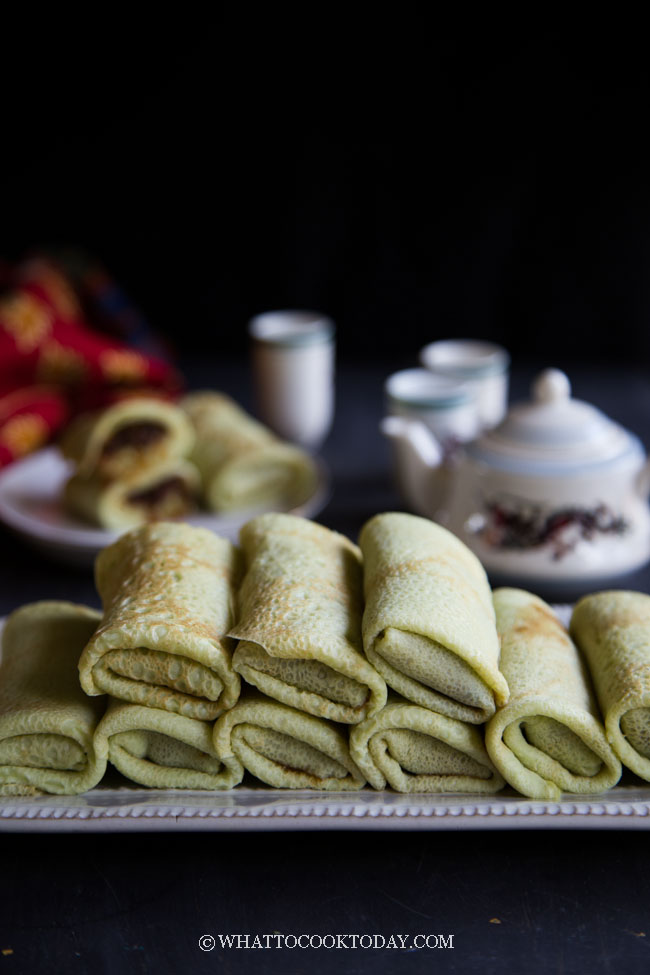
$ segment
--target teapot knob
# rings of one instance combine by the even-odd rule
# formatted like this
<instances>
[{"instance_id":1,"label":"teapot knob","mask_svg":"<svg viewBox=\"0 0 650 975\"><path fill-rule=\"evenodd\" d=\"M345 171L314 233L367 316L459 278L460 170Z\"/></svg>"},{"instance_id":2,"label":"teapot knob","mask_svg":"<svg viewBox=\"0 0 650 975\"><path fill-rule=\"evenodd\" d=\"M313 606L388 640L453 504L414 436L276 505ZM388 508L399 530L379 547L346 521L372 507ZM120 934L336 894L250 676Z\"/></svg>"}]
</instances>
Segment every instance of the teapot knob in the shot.
<instances>
[{"instance_id":1,"label":"teapot knob","mask_svg":"<svg viewBox=\"0 0 650 975\"><path fill-rule=\"evenodd\" d=\"M565 373L560 370L554 368L550 368L543 371L535 380L532 387L532 394L535 401L539 403L548 403L564 401L568 400L571 395L571 387L570 382Z\"/></svg>"}]
</instances>

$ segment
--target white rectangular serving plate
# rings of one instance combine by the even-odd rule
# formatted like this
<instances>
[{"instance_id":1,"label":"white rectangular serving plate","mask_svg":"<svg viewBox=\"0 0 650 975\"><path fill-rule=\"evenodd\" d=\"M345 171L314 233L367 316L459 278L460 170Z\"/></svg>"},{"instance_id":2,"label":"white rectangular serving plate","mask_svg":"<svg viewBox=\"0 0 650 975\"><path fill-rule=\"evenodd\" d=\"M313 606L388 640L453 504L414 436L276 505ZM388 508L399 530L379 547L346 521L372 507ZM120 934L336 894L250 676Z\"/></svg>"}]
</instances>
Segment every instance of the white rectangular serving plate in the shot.
<instances>
[{"instance_id":1,"label":"white rectangular serving plate","mask_svg":"<svg viewBox=\"0 0 650 975\"><path fill-rule=\"evenodd\" d=\"M5 798L0 809L0 831L29 832L210 831L222 832L342 829L359 830L570 829L650 828L650 787L620 786L600 796L573 796L556 801L537 801L523 798L507 791L493 797L465 795L406 795L365 789L358 792L332 793L240 787L230 792L214 793L181 790L159 791L125 785L116 787L100 786L79 797L54 796Z\"/></svg>"}]
</instances>

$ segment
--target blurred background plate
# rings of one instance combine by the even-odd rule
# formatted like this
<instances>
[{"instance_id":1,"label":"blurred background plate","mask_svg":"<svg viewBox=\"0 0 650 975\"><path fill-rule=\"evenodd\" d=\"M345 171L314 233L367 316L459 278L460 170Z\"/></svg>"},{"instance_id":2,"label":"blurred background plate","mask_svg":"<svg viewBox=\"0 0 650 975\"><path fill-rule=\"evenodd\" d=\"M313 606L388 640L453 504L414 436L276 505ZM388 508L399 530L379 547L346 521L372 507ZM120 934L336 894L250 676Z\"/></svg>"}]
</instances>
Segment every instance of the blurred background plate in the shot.
<instances>
[{"instance_id":1,"label":"blurred background plate","mask_svg":"<svg viewBox=\"0 0 650 975\"><path fill-rule=\"evenodd\" d=\"M17 533L28 543L56 559L74 565L91 566L98 552L117 538L119 534L84 524L66 512L61 501L63 485L73 469L54 446L37 452L15 463L0 474L0 521ZM189 523L207 528L236 543L241 526L252 517L268 509L256 508L221 514L200 512L183 519ZM315 492L304 504L291 510L292 514L313 518L325 507L331 493L329 472L322 460L316 459L320 477Z\"/></svg>"}]
</instances>

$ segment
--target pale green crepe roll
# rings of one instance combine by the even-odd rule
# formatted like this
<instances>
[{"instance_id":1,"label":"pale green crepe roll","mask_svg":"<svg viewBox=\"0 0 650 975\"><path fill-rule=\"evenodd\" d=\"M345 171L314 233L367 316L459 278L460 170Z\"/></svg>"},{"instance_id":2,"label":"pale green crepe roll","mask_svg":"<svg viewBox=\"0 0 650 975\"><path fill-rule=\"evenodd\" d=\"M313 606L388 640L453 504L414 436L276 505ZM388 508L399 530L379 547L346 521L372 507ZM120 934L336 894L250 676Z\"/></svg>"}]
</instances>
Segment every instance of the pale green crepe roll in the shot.
<instances>
[{"instance_id":1,"label":"pale green crepe roll","mask_svg":"<svg viewBox=\"0 0 650 975\"><path fill-rule=\"evenodd\" d=\"M23 606L10 615L3 629L0 669L0 795L79 794L92 788L102 779L107 761L96 754L93 739L97 724L104 710L105 701L88 699L79 685L77 665L81 652L100 621L100 614L91 609L65 602L44 601Z\"/></svg>"},{"instance_id":2,"label":"pale green crepe roll","mask_svg":"<svg viewBox=\"0 0 650 975\"><path fill-rule=\"evenodd\" d=\"M508 686L499 668L499 646L489 583L480 562L454 534L426 519L403 513L386 513L375 516L363 526L359 541L364 561L364 587L366 603L363 618L363 644L368 660L386 680L387 684L405 698L421 706L475 725L483 722L494 713L495 704L503 705L508 699Z\"/></svg>"},{"instance_id":3,"label":"pale green crepe roll","mask_svg":"<svg viewBox=\"0 0 650 975\"><path fill-rule=\"evenodd\" d=\"M504 780L494 767L486 751L481 735L475 727L413 704L392 700L378 713L350 730L350 755L370 784L377 789L384 789L387 783L399 793L463 793L492 794L504 787Z\"/></svg>"},{"instance_id":4,"label":"pale green crepe roll","mask_svg":"<svg viewBox=\"0 0 650 975\"><path fill-rule=\"evenodd\" d=\"M250 416L225 394L207 391L189 394L180 402L194 425L196 440L191 458L201 473L205 503L210 510L221 511L262 507L285 510L298 506L313 494L317 486L318 472L313 459L302 449L279 440L265 427Z\"/></svg>"},{"instance_id":5,"label":"pale green crepe roll","mask_svg":"<svg viewBox=\"0 0 650 975\"><path fill-rule=\"evenodd\" d=\"M75 474L67 482L64 489L64 504L71 513L108 531L121 532L150 522L182 517L195 510L200 490L200 481L197 469L188 461L181 459L173 459L141 470L131 476L108 481L96 474L89 476Z\"/></svg>"},{"instance_id":6,"label":"pale green crepe roll","mask_svg":"<svg viewBox=\"0 0 650 975\"><path fill-rule=\"evenodd\" d=\"M95 736L96 752L106 757L123 775L144 786L162 789L225 790L237 785L243 776L243 769L238 761L232 758L226 763L217 756L213 742L213 724L159 709L126 703L111 699L106 714L98 726Z\"/></svg>"},{"instance_id":7,"label":"pale green crepe roll","mask_svg":"<svg viewBox=\"0 0 650 975\"><path fill-rule=\"evenodd\" d=\"M268 696L320 717L351 725L378 711L386 703L386 683L364 657L361 644L362 574L359 550L348 539L306 519L284 514L265 514L250 521L242 528L240 540L245 554L247 569L239 595L240 610L237 623L229 632L240 641L233 657L234 669L246 680Z\"/></svg>"},{"instance_id":8,"label":"pale green crepe roll","mask_svg":"<svg viewBox=\"0 0 650 975\"><path fill-rule=\"evenodd\" d=\"M494 591L494 599L498 628L502 643L501 666L510 688L510 700L488 723L485 737L488 754L507 782L524 795L540 799L558 799L562 792L585 794L600 793L613 787L621 776L621 766L606 739L584 662L566 630L548 605L535 595L518 589L505 588Z\"/></svg>"},{"instance_id":9,"label":"pale green crepe roll","mask_svg":"<svg viewBox=\"0 0 650 975\"><path fill-rule=\"evenodd\" d=\"M570 626L571 633L586 657L604 718L607 737L614 751L625 765L646 781L650 781L650 596L644 593L629 591L606 591L583 597L574 608Z\"/></svg>"},{"instance_id":10,"label":"pale green crepe roll","mask_svg":"<svg viewBox=\"0 0 650 975\"><path fill-rule=\"evenodd\" d=\"M243 699L216 722L214 729L214 743L216 752L224 763L238 762L258 779L275 788L312 789L331 791L359 790L366 782L350 756L347 738L340 729L324 720L307 714L294 708L257 695L251 695L250 699Z\"/></svg>"},{"instance_id":11,"label":"pale green crepe roll","mask_svg":"<svg viewBox=\"0 0 650 975\"><path fill-rule=\"evenodd\" d=\"M233 620L235 593L241 570L240 554L234 545L207 530L185 524L160 522L130 531L100 553L95 564L95 580L104 608L104 619L82 654L79 664L81 685L88 695L109 694L115 698L209 721L237 702L241 682L232 667L233 641L226 636Z\"/></svg>"},{"instance_id":12,"label":"pale green crepe roll","mask_svg":"<svg viewBox=\"0 0 650 975\"><path fill-rule=\"evenodd\" d=\"M177 406L162 399L135 395L99 411L81 415L71 423L61 440L60 447L65 457L75 462L78 473L87 477L96 474L107 480L126 476L150 466L188 455L194 443L194 431L184 411Z\"/></svg>"}]
</instances>

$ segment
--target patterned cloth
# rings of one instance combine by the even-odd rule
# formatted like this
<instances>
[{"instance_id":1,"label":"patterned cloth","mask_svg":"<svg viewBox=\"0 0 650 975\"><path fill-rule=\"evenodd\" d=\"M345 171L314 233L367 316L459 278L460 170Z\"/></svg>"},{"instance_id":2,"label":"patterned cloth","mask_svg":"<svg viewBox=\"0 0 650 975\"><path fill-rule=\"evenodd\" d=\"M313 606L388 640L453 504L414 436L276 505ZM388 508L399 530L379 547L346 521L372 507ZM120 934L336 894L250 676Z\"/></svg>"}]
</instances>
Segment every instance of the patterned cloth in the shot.
<instances>
[{"instance_id":1,"label":"patterned cloth","mask_svg":"<svg viewBox=\"0 0 650 975\"><path fill-rule=\"evenodd\" d=\"M182 379L168 363L99 333L89 326L76 292L60 269L49 259L37 258L19 267L10 277L11 287L0 294L0 468L42 445L55 436L70 417L78 412L103 406L123 396L143 391L173 397L181 391ZM1 277L6 285L9 274L3 266Z\"/></svg>"},{"instance_id":2,"label":"patterned cloth","mask_svg":"<svg viewBox=\"0 0 650 975\"><path fill-rule=\"evenodd\" d=\"M166 344L153 330L143 314L132 302L121 286L93 256L78 248L65 248L57 250L51 254L74 288L93 325L103 333L136 348L147 355L165 359L171 352Z\"/></svg>"}]
</instances>

